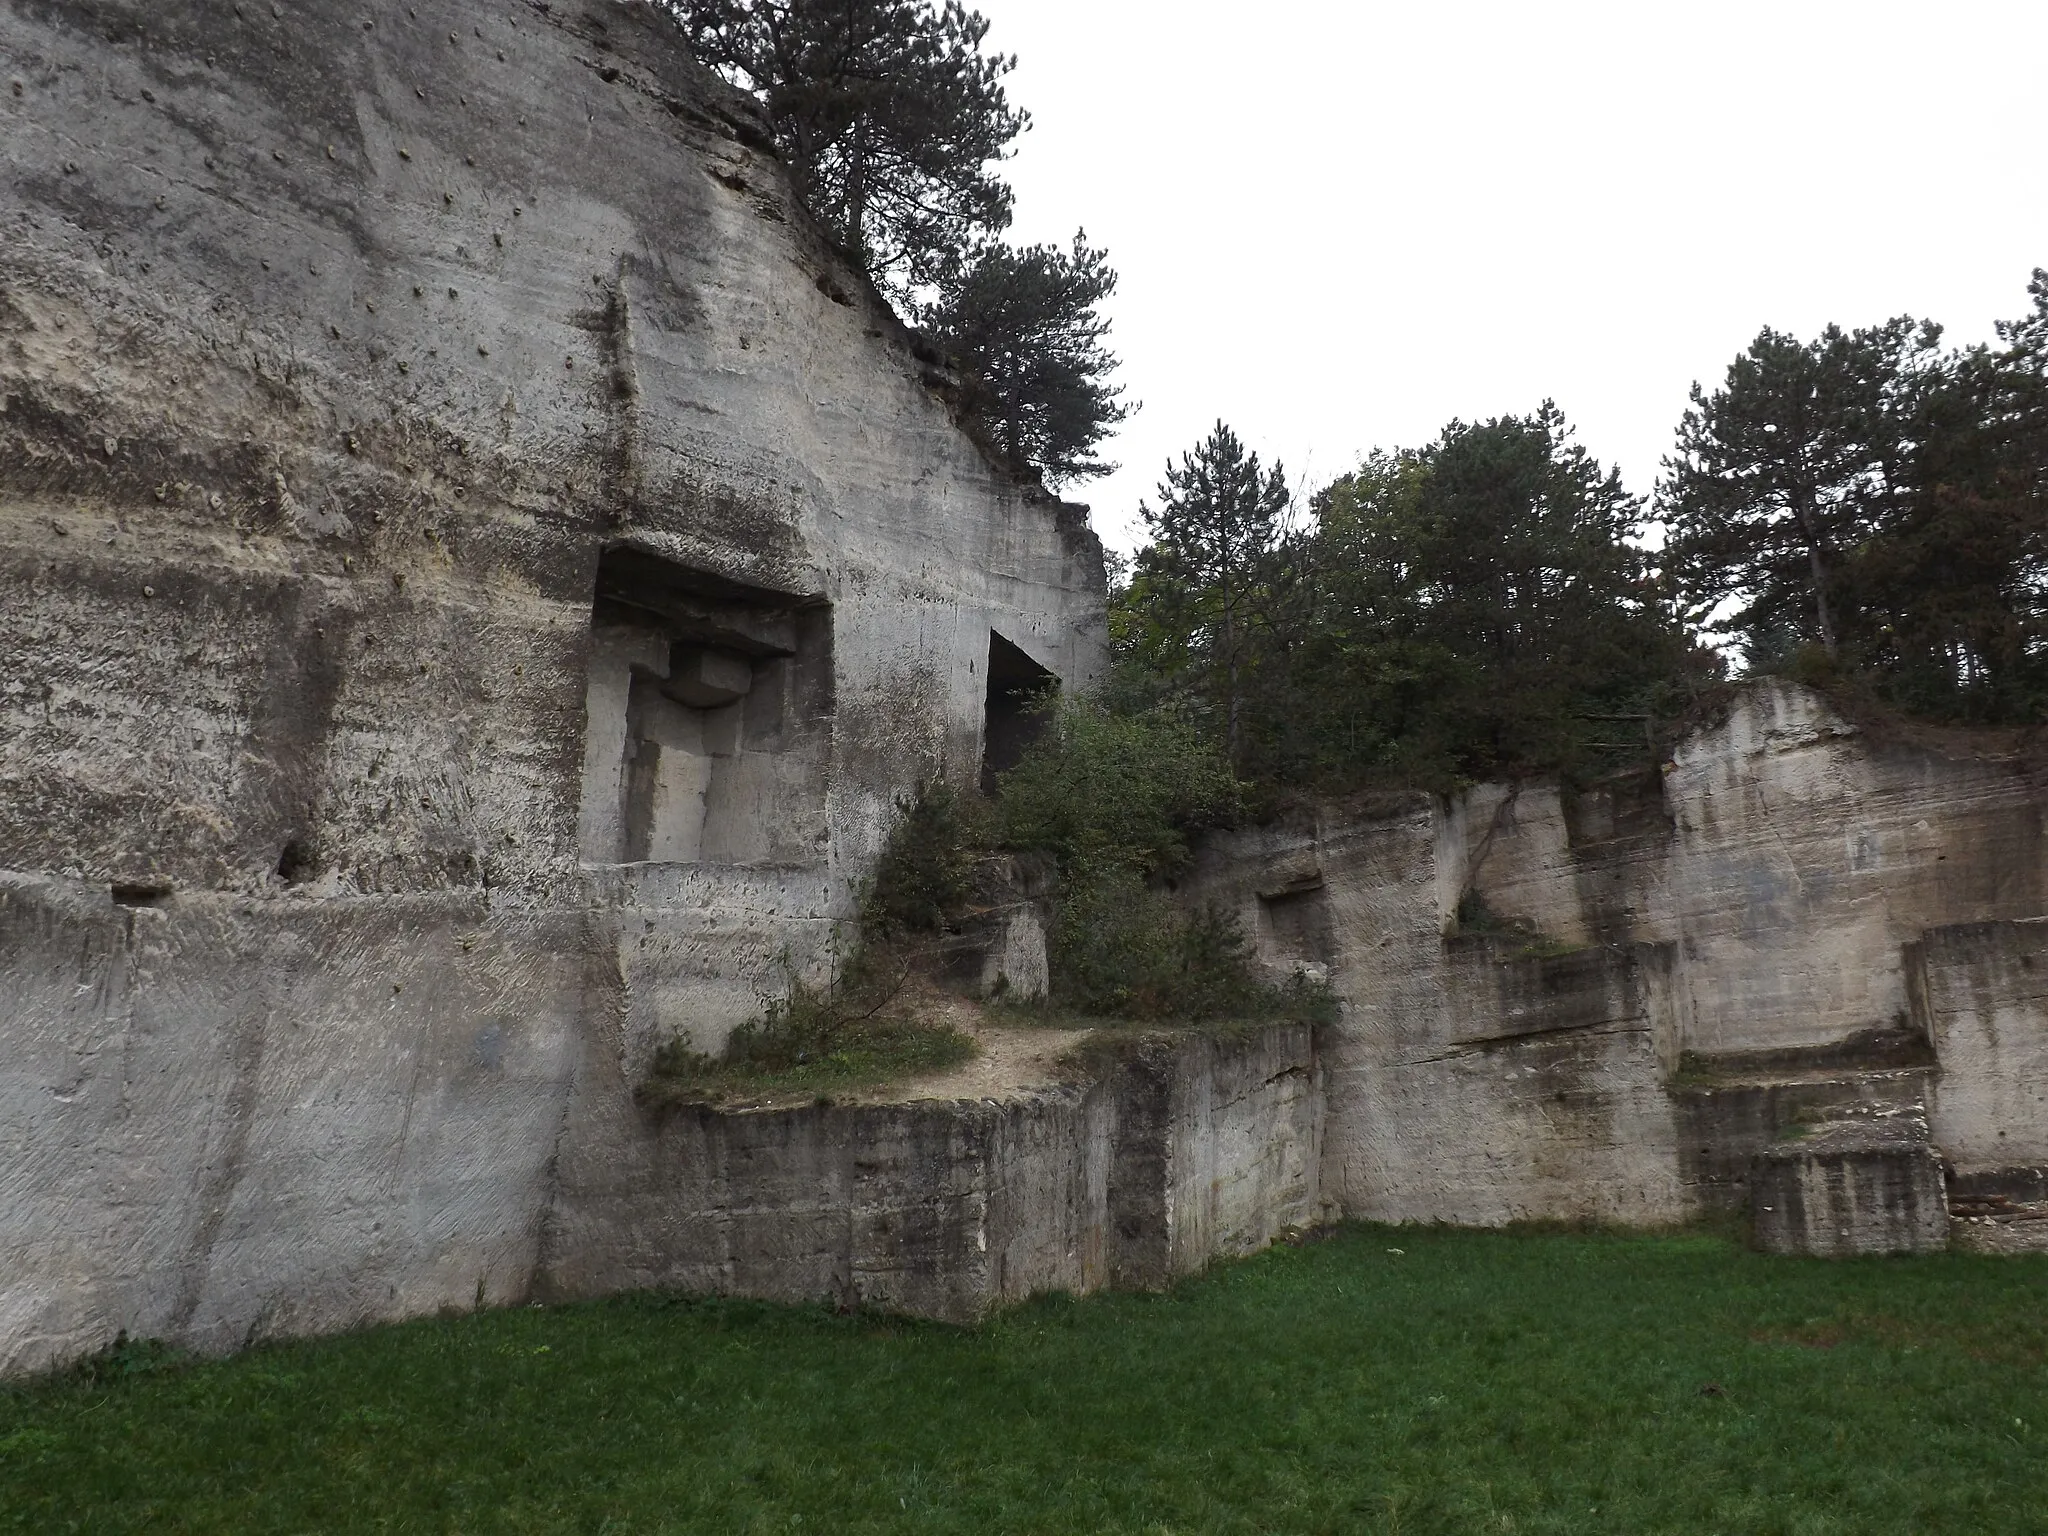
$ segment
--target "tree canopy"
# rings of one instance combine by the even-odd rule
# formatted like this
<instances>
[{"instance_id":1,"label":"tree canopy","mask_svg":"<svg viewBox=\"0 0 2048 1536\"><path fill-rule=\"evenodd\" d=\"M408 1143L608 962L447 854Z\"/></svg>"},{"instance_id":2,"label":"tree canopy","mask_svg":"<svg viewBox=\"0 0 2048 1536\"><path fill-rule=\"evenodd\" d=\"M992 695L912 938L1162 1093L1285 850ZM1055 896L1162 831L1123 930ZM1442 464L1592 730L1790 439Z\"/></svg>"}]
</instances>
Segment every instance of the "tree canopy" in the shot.
<instances>
[{"instance_id":1,"label":"tree canopy","mask_svg":"<svg viewBox=\"0 0 2048 1536\"><path fill-rule=\"evenodd\" d=\"M1839 652L1846 560L1884 520L1903 492L1908 437L1921 385L1939 339L1939 330L1904 317L1854 333L1832 326L1810 344L1766 328L1730 367L1723 387L1709 394L1696 384L1659 492L1671 534L1671 562L1689 596L1704 606L1737 599L1729 627L1750 635L1789 633L1815 639L1830 655Z\"/></svg>"},{"instance_id":2,"label":"tree canopy","mask_svg":"<svg viewBox=\"0 0 2048 1536\"><path fill-rule=\"evenodd\" d=\"M1598 769L1618 749L1640 760L1645 716L1670 716L1712 663L1692 646L1653 582L1646 553L1634 543L1642 506L1578 444L1552 404L1531 416L1452 424L1425 448L1373 455L1316 496L1312 529L1283 529L1284 487L1222 427L1183 462L1172 519L1150 514L1154 543L1139 555L1113 621L1124 666L1152 685L1199 699L1242 768L1265 781L1337 788L1390 780L1435 784L1488 775Z\"/></svg>"},{"instance_id":3,"label":"tree canopy","mask_svg":"<svg viewBox=\"0 0 2048 1536\"><path fill-rule=\"evenodd\" d=\"M1714 388L1696 387L1658 489L1662 548L1640 500L1578 443L1558 407L1448 427L1427 446L1373 454L1313 496L1305 523L1291 520L1286 485L1222 423L1170 468L1155 505L1141 507L1150 538L1111 601L1118 674L1108 696L1126 708L1173 707L1254 783L1332 790L1383 783L1432 786L1541 772L1583 777L1637 764L1730 667L1718 644L1733 641L1752 672L1789 672L1922 717L1998 725L2048 719L2048 271L2034 273L2031 313L2000 325L1994 343L1945 349L1938 327L1907 317L1803 340L1765 329Z\"/></svg>"},{"instance_id":4,"label":"tree canopy","mask_svg":"<svg viewBox=\"0 0 2048 1536\"><path fill-rule=\"evenodd\" d=\"M951 0L667 0L698 58L762 101L801 198L846 250L899 298L934 280L946 255L970 247L1008 227L1012 193L994 169L1030 119L1009 104L1003 82L1016 63L1012 57L982 51L988 22Z\"/></svg>"},{"instance_id":5,"label":"tree canopy","mask_svg":"<svg viewBox=\"0 0 2048 1536\"><path fill-rule=\"evenodd\" d=\"M1141 504L1140 514L1153 540L1139 555L1126 605L1128 615L1141 621L1122 626L1135 656L1210 708L1220 722L1225 755L1234 764L1243 761L1245 697L1263 647L1258 631L1272 622L1285 575L1279 556L1292 500L1281 465L1267 469L1220 420L1205 439L1168 466L1157 490L1157 505Z\"/></svg>"},{"instance_id":6,"label":"tree canopy","mask_svg":"<svg viewBox=\"0 0 2048 1536\"><path fill-rule=\"evenodd\" d=\"M1095 448L1129 413L1120 388L1105 382L1118 363L1104 343L1110 326L1098 307L1115 291L1117 278L1102 250L1088 245L1084 232L1078 232L1068 253L1047 244L1018 248L990 242L949 264L937 279L935 298L919 312L925 330L962 371L969 413L983 423L998 452L1019 472L1035 466L1054 483L1100 476L1113 468L1095 456Z\"/></svg>"},{"instance_id":7,"label":"tree canopy","mask_svg":"<svg viewBox=\"0 0 2048 1536\"><path fill-rule=\"evenodd\" d=\"M1710 393L1697 385L1658 493L1674 581L1695 615L1741 643L1753 668L1798 666L1804 650L1835 676L1857 679L1898 706L1929 715L1992 722L2036 720L2048 700L2048 307L2048 276L2034 273L2034 315L1998 327L1998 344L1943 351L1938 327L1903 318L1857 332L1831 327L1810 343L1765 330Z\"/></svg>"},{"instance_id":8,"label":"tree canopy","mask_svg":"<svg viewBox=\"0 0 2048 1536\"><path fill-rule=\"evenodd\" d=\"M1373 455L1315 497L1307 526L1295 525L1287 484L1222 423L1169 469L1144 517L1150 538L1112 604L1121 694L1205 723L1231 767L1278 782L1342 785L1393 776L1419 781L1596 766L1638 718L1670 713L1724 664L1709 644L1733 643L1749 666L1849 681L1917 714L1987 722L2034 722L2048 714L2048 271L2034 272L2031 314L1999 326L1996 343L1945 350L1939 327L1907 317L1802 339L1766 327L1712 389L1696 384L1655 495L1666 544L1648 554L1643 505L1577 445L1557 408L1450 426L1429 446ZM1029 120L1005 94L1014 59L985 50L988 22L957 0L665 0L701 58L762 101L804 203L958 369L962 416L994 458L1057 484L1107 473L1097 449L1132 409L1115 385L1104 306L1118 283L1106 253L1077 234L1070 248L1003 244L1012 198L998 168Z\"/></svg>"}]
</instances>

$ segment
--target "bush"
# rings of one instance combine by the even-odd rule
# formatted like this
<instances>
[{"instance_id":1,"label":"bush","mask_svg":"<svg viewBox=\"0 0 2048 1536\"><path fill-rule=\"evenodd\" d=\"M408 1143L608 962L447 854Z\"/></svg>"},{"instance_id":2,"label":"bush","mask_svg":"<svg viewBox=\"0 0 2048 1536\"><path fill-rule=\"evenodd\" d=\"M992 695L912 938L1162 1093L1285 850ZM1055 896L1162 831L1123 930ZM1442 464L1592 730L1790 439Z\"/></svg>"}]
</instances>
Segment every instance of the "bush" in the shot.
<instances>
[{"instance_id":1,"label":"bush","mask_svg":"<svg viewBox=\"0 0 2048 1536\"><path fill-rule=\"evenodd\" d=\"M973 897L975 865L989 838L977 805L960 797L950 786L940 782L921 786L914 799L897 801L899 820L879 860L862 907L863 936L871 943L897 940L910 934L943 932L954 924Z\"/></svg>"},{"instance_id":2,"label":"bush","mask_svg":"<svg viewBox=\"0 0 2048 1536\"><path fill-rule=\"evenodd\" d=\"M1056 920L1050 937L1051 1002L1061 1010L1102 1017L1187 1022L1289 1016L1325 1019L1335 1004L1327 990L1302 978L1277 986L1265 979L1234 918L1205 908L1188 910L1160 882L1186 862L1191 834L1234 821L1243 805L1242 787L1222 757L1185 715L1161 705L1120 712L1096 700L1053 703L1048 728L1000 783L994 821L1010 849L1047 852L1056 863Z\"/></svg>"},{"instance_id":3,"label":"bush","mask_svg":"<svg viewBox=\"0 0 2048 1536\"><path fill-rule=\"evenodd\" d=\"M760 1015L736 1028L717 1057L693 1050L683 1039L673 1039L659 1048L640 1092L641 1101L652 1106L718 1102L735 1096L853 1086L945 1068L973 1058L976 1043L959 1031L883 1014L897 992L874 977L849 989L841 979L821 988L793 979L786 995L768 1002Z\"/></svg>"},{"instance_id":4,"label":"bush","mask_svg":"<svg viewBox=\"0 0 2048 1536\"><path fill-rule=\"evenodd\" d=\"M1047 727L1016 767L1001 777L996 812L997 834L1007 847L1050 852L1063 872L1085 875L1121 868L1145 880L1168 874L1185 861L1189 833L1232 822L1242 807L1242 788L1221 755L1186 716L1165 706L1120 713L1091 700L1048 703Z\"/></svg>"},{"instance_id":5,"label":"bush","mask_svg":"<svg viewBox=\"0 0 2048 1536\"><path fill-rule=\"evenodd\" d=\"M1235 918L1209 907L1186 910L1162 890L1146 886L1126 870L1110 870L1063 882L1051 945L1052 998L1062 1008L1082 1014L1125 1019L1195 1023L1289 1017L1327 1023L1334 1015L1334 998L1327 987L1299 974L1278 986L1265 978Z\"/></svg>"}]
</instances>

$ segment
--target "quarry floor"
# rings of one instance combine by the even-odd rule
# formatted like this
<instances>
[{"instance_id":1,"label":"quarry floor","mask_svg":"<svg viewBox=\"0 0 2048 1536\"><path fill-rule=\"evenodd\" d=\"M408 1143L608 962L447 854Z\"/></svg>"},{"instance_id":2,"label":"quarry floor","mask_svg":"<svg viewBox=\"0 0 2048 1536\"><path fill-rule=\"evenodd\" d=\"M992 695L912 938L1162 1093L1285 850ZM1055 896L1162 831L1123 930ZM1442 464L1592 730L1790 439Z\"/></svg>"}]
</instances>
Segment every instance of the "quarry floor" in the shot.
<instances>
[{"instance_id":1,"label":"quarry floor","mask_svg":"<svg viewBox=\"0 0 2048 1536\"><path fill-rule=\"evenodd\" d=\"M1039 1300L970 1330L810 1308L652 1296L443 1318L190 1364L131 1346L65 1378L0 1390L0 1530L38 1531L949 1532L2011 1532L2040 1530L2041 1438L2048 1433L2048 1259L1964 1256L1834 1262L1766 1258L1718 1230L1638 1234L1345 1226L1158 1293Z\"/></svg>"}]
</instances>

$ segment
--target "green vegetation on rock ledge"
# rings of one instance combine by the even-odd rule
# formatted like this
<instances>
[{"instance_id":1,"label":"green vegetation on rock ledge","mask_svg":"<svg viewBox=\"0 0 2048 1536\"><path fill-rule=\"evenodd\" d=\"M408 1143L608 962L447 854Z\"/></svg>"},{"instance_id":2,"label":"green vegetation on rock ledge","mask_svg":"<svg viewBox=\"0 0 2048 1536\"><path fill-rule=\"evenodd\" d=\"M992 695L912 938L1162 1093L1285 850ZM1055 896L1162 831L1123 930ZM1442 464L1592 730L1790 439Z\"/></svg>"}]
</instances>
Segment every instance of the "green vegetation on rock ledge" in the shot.
<instances>
[{"instance_id":1,"label":"green vegetation on rock ledge","mask_svg":"<svg viewBox=\"0 0 2048 1536\"><path fill-rule=\"evenodd\" d=\"M1166 885L1188 862L1190 837L1207 828L1228 824L1242 813L1245 790L1223 757L1183 713L1170 706L1119 711L1094 700L1046 704L1045 728L1016 768L1003 776L994 812L1000 845L1049 856L1057 873L1054 926L1049 941L1051 1007L1071 1014L1182 1024L1288 1018L1326 1020L1335 1004L1326 987L1299 975L1277 981L1263 973L1233 915L1177 899Z\"/></svg>"},{"instance_id":2,"label":"green vegetation on rock ledge","mask_svg":"<svg viewBox=\"0 0 2048 1536\"><path fill-rule=\"evenodd\" d=\"M784 997L768 1001L760 1015L735 1029L720 1054L695 1052L685 1040L671 1039L658 1048L637 1096L649 1107L723 1103L729 1100L812 1093L828 1096L830 1090L857 1088L947 1068L974 1058L975 1041L955 1028L882 1011L893 998L869 1000L867 993L842 981L816 987L796 979Z\"/></svg>"},{"instance_id":3,"label":"green vegetation on rock ledge","mask_svg":"<svg viewBox=\"0 0 2048 1536\"><path fill-rule=\"evenodd\" d=\"M797 975L713 1057L676 1038L660 1046L640 1091L642 1102L656 1106L867 1085L953 1065L974 1055L974 1041L951 1026L919 1017L946 946L1002 895L992 888L1006 859L1048 864L1050 994L1041 1005L1011 1006L1005 1016L1097 1024L1136 1021L1181 1026L1288 1019L1322 1023L1334 1017L1335 999L1325 984L1301 974L1275 979L1261 967L1233 916L1177 900L1165 883L1186 864L1189 836L1239 815L1245 790L1218 753L1171 707L1119 713L1094 702L1046 700L1041 734L987 802L934 782L904 803L861 901L854 942L827 979L814 983Z\"/></svg>"},{"instance_id":4,"label":"green vegetation on rock ledge","mask_svg":"<svg viewBox=\"0 0 2048 1536\"><path fill-rule=\"evenodd\" d=\"M1040 1300L968 1331L813 1308L652 1296L416 1322L198 1364L137 1348L55 1380L0 1390L0 1531L329 1531L986 1533L990 1532L1193 1533L1803 1533L2022 1533L2040 1529L2040 1439L2048 1430L2048 1342L2039 1263L1968 1256L1799 1263L1748 1253L1721 1235L1349 1227L1212 1272L1165 1293Z\"/></svg>"},{"instance_id":5,"label":"green vegetation on rock ledge","mask_svg":"<svg viewBox=\"0 0 2048 1536\"><path fill-rule=\"evenodd\" d=\"M790 973L784 995L766 1000L761 1014L737 1027L717 1056L698 1051L684 1038L661 1044L638 1091L641 1102L653 1107L857 1087L942 1069L971 1059L978 1049L971 1038L952 1026L920 1017L918 983L929 969L937 939L973 898L975 871L968 838L952 791L940 784L904 804L862 901L854 943L821 984Z\"/></svg>"}]
</instances>

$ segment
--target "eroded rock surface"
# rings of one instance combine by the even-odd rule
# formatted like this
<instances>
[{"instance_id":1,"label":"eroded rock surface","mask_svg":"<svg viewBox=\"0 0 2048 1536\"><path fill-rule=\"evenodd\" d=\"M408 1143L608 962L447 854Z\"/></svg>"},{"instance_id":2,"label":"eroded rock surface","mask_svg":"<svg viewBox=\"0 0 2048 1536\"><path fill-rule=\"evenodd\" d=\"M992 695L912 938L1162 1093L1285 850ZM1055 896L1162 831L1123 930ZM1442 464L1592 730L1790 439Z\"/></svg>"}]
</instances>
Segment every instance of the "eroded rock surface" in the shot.
<instances>
[{"instance_id":1,"label":"eroded rock surface","mask_svg":"<svg viewBox=\"0 0 2048 1536\"><path fill-rule=\"evenodd\" d=\"M931 361L799 211L752 108L697 67L653 7L615 2L10 0L0 18L0 946L0 1369L34 1367L131 1331L207 1346L527 1294L551 1264L592 1290L627 1280L599 1226L565 1207L564 1178L635 1177L662 1133L632 1105L629 1087L656 1041L681 1032L703 1050L825 954L902 795L928 776L976 777L992 704L991 656L1085 686L1103 655L1101 551L1081 512L995 473L950 419Z\"/></svg>"},{"instance_id":2,"label":"eroded rock surface","mask_svg":"<svg viewBox=\"0 0 2048 1536\"><path fill-rule=\"evenodd\" d=\"M1293 822L1214 841L1192 887L1238 912L1273 968L1319 967L1346 1003L1326 1046L1329 1093L1324 1193L1348 1213L1383 1219L1496 1223L1529 1218L1659 1222L1744 1203L1755 1156L1815 1128L1915 1116L1958 1175L2023 1191L2048 1157L2048 1110L2039 1069L2048 1059L2042 768L2035 756L1958 741L1874 739L1803 688L1768 682L1745 686L1722 721L1688 739L1657 775L1573 794L1549 783L1477 787L1448 804L1417 796L1324 807Z\"/></svg>"}]
</instances>

